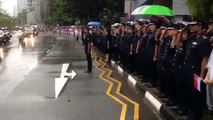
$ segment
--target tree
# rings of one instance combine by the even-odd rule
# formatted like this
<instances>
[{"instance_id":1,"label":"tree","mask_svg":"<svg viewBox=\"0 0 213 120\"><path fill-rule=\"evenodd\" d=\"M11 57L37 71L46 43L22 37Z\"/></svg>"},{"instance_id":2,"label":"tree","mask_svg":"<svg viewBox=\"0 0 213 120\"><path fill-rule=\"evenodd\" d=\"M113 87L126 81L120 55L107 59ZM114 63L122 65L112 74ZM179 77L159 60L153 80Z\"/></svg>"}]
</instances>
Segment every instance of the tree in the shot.
<instances>
[{"instance_id":1,"label":"tree","mask_svg":"<svg viewBox=\"0 0 213 120\"><path fill-rule=\"evenodd\" d=\"M2 5L2 1L0 0L0 27L7 27L12 28L13 27L15 23L14 24L14 19L7 14L6 11L3 10L1 6Z\"/></svg>"},{"instance_id":2,"label":"tree","mask_svg":"<svg viewBox=\"0 0 213 120\"><path fill-rule=\"evenodd\" d=\"M186 0L186 2L189 8L190 14L192 16L198 18L202 18L204 20L208 20L213 18L213 1L211 0L195 0L197 1L193 0Z\"/></svg>"},{"instance_id":3,"label":"tree","mask_svg":"<svg viewBox=\"0 0 213 120\"><path fill-rule=\"evenodd\" d=\"M111 0L52 0L51 11L50 9L49 19L49 23L54 24L66 25L70 24L74 24L76 20L86 21L85 22L85 23L91 20L100 20L102 16L104 8L113 9L113 1Z\"/></svg>"}]
</instances>

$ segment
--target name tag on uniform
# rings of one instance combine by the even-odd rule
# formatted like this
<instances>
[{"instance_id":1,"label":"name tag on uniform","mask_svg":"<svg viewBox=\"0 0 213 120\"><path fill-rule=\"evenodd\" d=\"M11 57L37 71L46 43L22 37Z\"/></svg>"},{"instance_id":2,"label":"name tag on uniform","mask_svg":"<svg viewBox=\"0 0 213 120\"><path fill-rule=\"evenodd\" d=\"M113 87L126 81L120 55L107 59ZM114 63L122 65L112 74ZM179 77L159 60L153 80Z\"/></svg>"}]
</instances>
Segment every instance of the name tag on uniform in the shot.
<instances>
[{"instance_id":1,"label":"name tag on uniform","mask_svg":"<svg viewBox=\"0 0 213 120\"><path fill-rule=\"evenodd\" d=\"M196 45L197 45L197 42L194 42L191 44Z\"/></svg>"}]
</instances>

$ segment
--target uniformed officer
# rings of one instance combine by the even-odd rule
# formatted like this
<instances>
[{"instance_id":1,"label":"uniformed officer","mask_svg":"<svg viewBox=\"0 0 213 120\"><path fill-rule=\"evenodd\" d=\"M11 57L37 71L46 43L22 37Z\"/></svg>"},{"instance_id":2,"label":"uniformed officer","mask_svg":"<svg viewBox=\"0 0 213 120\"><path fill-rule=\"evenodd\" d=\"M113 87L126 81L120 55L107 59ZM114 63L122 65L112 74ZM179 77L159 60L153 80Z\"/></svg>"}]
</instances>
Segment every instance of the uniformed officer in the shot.
<instances>
[{"instance_id":1,"label":"uniformed officer","mask_svg":"<svg viewBox=\"0 0 213 120\"><path fill-rule=\"evenodd\" d=\"M85 52L87 60L87 66L88 66L86 71L84 72L87 73L91 73L92 71L92 62L91 53L91 49L92 45L91 47L92 42L92 38L90 32L89 34L89 29L90 28L86 27L84 29L84 47L85 45L84 49L85 47Z\"/></svg>"},{"instance_id":2,"label":"uniformed officer","mask_svg":"<svg viewBox=\"0 0 213 120\"><path fill-rule=\"evenodd\" d=\"M120 66L124 68L125 69L126 65L125 67L126 61L125 63L126 59L125 61L126 58L125 53L125 45L126 31L126 26L122 26L121 29L121 35L119 36L120 42L120 63L119 61Z\"/></svg>"},{"instance_id":3,"label":"uniformed officer","mask_svg":"<svg viewBox=\"0 0 213 120\"><path fill-rule=\"evenodd\" d=\"M148 34L149 30L148 31L148 26L144 26L141 31L141 36L139 40L138 41L136 51L138 58L137 56L138 61L140 61L138 65L138 68L140 69L137 70L139 75L141 75L141 77L139 76L141 80L146 80L148 76L147 76L146 72L147 74L146 70L147 72L146 67L147 69L146 65L147 65L145 61L146 59L145 60L146 56L146 46Z\"/></svg>"},{"instance_id":4,"label":"uniformed officer","mask_svg":"<svg viewBox=\"0 0 213 120\"><path fill-rule=\"evenodd\" d=\"M158 29L158 30L155 37L156 43L155 48L155 52L153 60L156 61L157 61L157 67L156 65L157 73L157 79L159 83L159 89L160 87L158 97L165 97L166 89L165 85L164 72L165 68L164 70L164 58L163 54L164 54L165 45L166 41L163 40L164 37L166 32L167 32L166 28L162 28Z\"/></svg>"},{"instance_id":5,"label":"uniformed officer","mask_svg":"<svg viewBox=\"0 0 213 120\"><path fill-rule=\"evenodd\" d=\"M206 67L208 60L209 55L210 57L211 49L211 45L209 40L207 39L208 37L204 35L205 24L201 21L196 20L196 21L190 23L190 29L192 34L194 34L194 37L191 38L191 42L187 45L185 53L185 56L183 64L183 72L182 74L184 81L185 97L185 101L186 99L187 103L189 106L190 114L189 112L190 118L188 119L193 120L201 120L202 116L202 112L203 106L205 102L203 100L204 97L202 93L197 90L194 89L193 84L194 78L194 74L201 77L202 78L204 78L207 70L206 71ZM205 90L206 89L202 87L203 85L202 83L201 85L201 91L204 92Z\"/></svg>"},{"instance_id":6,"label":"uniformed officer","mask_svg":"<svg viewBox=\"0 0 213 120\"><path fill-rule=\"evenodd\" d=\"M175 51L174 45L172 46L171 46L174 41L176 40L177 30L173 27L171 28L167 28L167 29L164 40L165 42L163 57L164 65L164 78L166 91L166 95L167 95L169 99L170 100L165 103L170 106L170 105L174 105L174 103L176 99L174 79L172 69L173 71L172 66L172 61L174 57Z\"/></svg>"},{"instance_id":7,"label":"uniformed officer","mask_svg":"<svg viewBox=\"0 0 213 120\"><path fill-rule=\"evenodd\" d=\"M101 43L103 36L102 37L102 32L101 28L98 28L97 31L97 48L101 51L102 50L101 47Z\"/></svg>"},{"instance_id":8,"label":"uniformed officer","mask_svg":"<svg viewBox=\"0 0 213 120\"><path fill-rule=\"evenodd\" d=\"M116 41L117 47L116 45L116 50L115 55L117 52L117 60L119 64L121 60L121 41L122 35L121 37L122 33L122 29L121 28L122 26L121 25L117 28L116 33Z\"/></svg>"},{"instance_id":9,"label":"uniformed officer","mask_svg":"<svg viewBox=\"0 0 213 120\"><path fill-rule=\"evenodd\" d=\"M112 60L117 61L118 59L118 51L116 50L117 46L116 36L116 32L118 28L118 26L112 26L111 35L112 33Z\"/></svg>"},{"instance_id":10,"label":"uniformed officer","mask_svg":"<svg viewBox=\"0 0 213 120\"><path fill-rule=\"evenodd\" d=\"M148 80L149 84L148 85L149 87L153 87L156 86L156 81L157 83L156 78L157 74L156 69L156 61L153 61L155 50L155 46L156 42L155 41L155 37L157 29L159 29L160 25L161 24L157 21L153 21L149 24L149 28L150 30L147 38L146 47L146 55L145 59L146 57L147 70Z\"/></svg>"},{"instance_id":11,"label":"uniformed officer","mask_svg":"<svg viewBox=\"0 0 213 120\"><path fill-rule=\"evenodd\" d=\"M125 57L126 55L125 63L127 70L128 73L133 73L133 61L134 63L133 56L133 47L134 31L134 26L132 25L128 25L127 29L127 33L124 41L125 51Z\"/></svg>"},{"instance_id":12,"label":"uniformed officer","mask_svg":"<svg viewBox=\"0 0 213 120\"><path fill-rule=\"evenodd\" d=\"M111 28L108 28L106 32L107 32L106 35L106 40L107 44L106 42L107 48L107 53L106 62L109 63L110 63L112 55L112 40L113 38Z\"/></svg>"},{"instance_id":13,"label":"uniformed officer","mask_svg":"<svg viewBox=\"0 0 213 120\"><path fill-rule=\"evenodd\" d=\"M176 102L177 106L176 111L179 115L185 115L187 114L187 110L186 106L187 106L185 103L185 99L183 95L184 95L185 90L183 88L184 84L184 80L181 75L182 67L185 56L185 52L187 44L190 43L190 31L188 26L187 25L184 29L180 30L177 36L177 38L175 42L171 45L175 47L175 52L174 57L172 63L172 70L174 77L175 86Z\"/></svg>"},{"instance_id":14,"label":"uniformed officer","mask_svg":"<svg viewBox=\"0 0 213 120\"><path fill-rule=\"evenodd\" d=\"M165 97L165 93L170 99L173 98L174 84L172 73L172 62L171 62L173 58L175 49L171 47L171 45L172 41L176 39L176 36L177 30L173 28L161 28L161 36L158 41L157 39L156 42L156 48L157 50L155 52L154 60L158 59L157 64L158 77L160 88L161 95L160 93L159 96L160 97ZM172 101L168 101L167 104L168 105L173 105ZM158 38L156 35L156 39ZM160 32L159 30L158 32ZM159 57L156 57L157 56Z\"/></svg>"},{"instance_id":15,"label":"uniformed officer","mask_svg":"<svg viewBox=\"0 0 213 120\"><path fill-rule=\"evenodd\" d=\"M138 21L137 22L135 25L135 33L133 41L133 49L132 47L133 51L132 49L133 53L133 61L134 59L133 63L132 67L133 65L134 74L132 75L139 75L139 70L140 72L139 68L140 69L138 65L139 65L141 61L139 60L139 56L138 51L136 52L137 47L140 37L141 39L142 22Z\"/></svg>"}]
</instances>

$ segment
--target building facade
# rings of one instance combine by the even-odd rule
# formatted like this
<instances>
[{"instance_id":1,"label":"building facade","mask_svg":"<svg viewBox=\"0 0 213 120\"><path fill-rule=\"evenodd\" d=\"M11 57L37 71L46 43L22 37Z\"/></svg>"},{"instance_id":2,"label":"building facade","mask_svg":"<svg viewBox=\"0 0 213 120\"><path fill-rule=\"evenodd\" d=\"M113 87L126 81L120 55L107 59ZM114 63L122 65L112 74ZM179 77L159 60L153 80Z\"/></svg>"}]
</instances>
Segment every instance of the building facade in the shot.
<instances>
[{"instance_id":1,"label":"building facade","mask_svg":"<svg viewBox=\"0 0 213 120\"><path fill-rule=\"evenodd\" d=\"M28 6L27 15L27 24L29 25L36 24L36 19L35 14L36 16L35 11L35 0L27 0L27 8Z\"/></svg>"},{"instance_id":2,"label":"building facade","mask_svg":"<svg viewBox=\"0 0 213 120\"><path fill-rule=\"evenodd\" d=\"M15 6L13 6L13 17L17 17L17 7Z\"/></svg>"},{"instance_id":3,"label":"building facade","mask_svg":"<svg viewBox=\"0 0 213 120\"><path fill-rule=\"evenodd\" d=\"M183 19L189 15L189 8L186 6L185 1L186 0L173 0L173 4L172 8L176 16L175 15L175 19L178 21L181 20L185 20Z\"/></svg>"},{"instance_id":4,"label":"building facade","mask_svg":"<svg viewBox=\"0 0 213 120\"><path fill-rule=\"evenodd\" d=\"M27 9L27 0L17 0L17 13L22 13L23 9Z\"/></svg>"},{"instance_id":5,"label":"building facade","mask_svg":"<svg viewBox=\"0 0 213 120\"><path fill-rule=\"evenodd\" d=\"M27 0L17 0L17 19L18 17L17 24L19 25L23 25L27 24Z\"/></svg>"},{"instance_id":6,"label":"building facade","mask_svg":"<svg viewBox=\"0 0 213 120\"><path fill-rule=\"evenodd\" d=\"M48 15L50 11L50 7L51 5L50 0L46 0L41 2L43 3L40 5L40 9L41 21L42 23L46 23L48 19Z\"/></svg>"},{"instance_id":7,"label":"building facade","mask_svg":"<svg viewBox=\"0 0 213 120\"><path fill-rule=\"evenodd\" d=\"M27 24L29 25L34 24L41 25L46 22L47 22L48 18L48 14L50 9L50 0L17 0L17 12L20 23L20 25L24 25Z\"/></svg>"}]
</instances>

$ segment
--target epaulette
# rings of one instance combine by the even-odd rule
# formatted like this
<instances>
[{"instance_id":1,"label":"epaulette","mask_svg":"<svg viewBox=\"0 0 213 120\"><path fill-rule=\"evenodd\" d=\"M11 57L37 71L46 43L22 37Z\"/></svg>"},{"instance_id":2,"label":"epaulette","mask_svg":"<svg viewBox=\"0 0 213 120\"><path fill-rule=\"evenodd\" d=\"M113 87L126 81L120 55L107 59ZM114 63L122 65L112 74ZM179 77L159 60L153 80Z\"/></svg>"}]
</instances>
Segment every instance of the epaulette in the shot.
<instances>
[{"instance_id":1,"label":"epaulette","mask_svg":"<svg viewBox=\"0 0 213 120\"><path fill-rule=\"evenodd\" d=\"M203 38L203 39L207 39L208 37L204 35Z\"/></svg>"}]
</instances>

